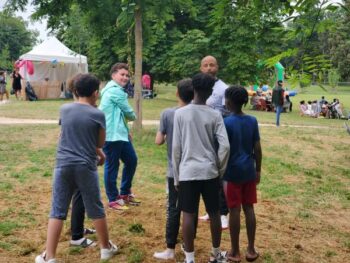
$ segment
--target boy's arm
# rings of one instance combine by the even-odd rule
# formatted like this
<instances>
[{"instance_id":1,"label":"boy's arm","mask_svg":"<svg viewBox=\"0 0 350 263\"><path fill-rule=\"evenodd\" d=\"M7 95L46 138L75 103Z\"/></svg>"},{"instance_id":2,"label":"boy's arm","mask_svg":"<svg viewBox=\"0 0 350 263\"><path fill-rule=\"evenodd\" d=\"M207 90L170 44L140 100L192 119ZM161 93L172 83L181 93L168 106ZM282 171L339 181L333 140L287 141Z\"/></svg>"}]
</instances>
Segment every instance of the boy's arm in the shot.
<instances>
[{"instance_id":1,"label":"boy's arm","mask_svg":"<svg viewBox=\"0 0 350 263\"><path fill-rule=\"evenodd\" d=\"M175 113L174 122L173 138L172 147L172 161L173 167L174 181L174 185L177 186L179 185L179 165L180 165L182 149L181 144L181 133L180 128L179 121L176 114Z\"/></svg>"},{"instance_id":2,"label":"boy's arm","mask_svg":"<svg viewBox=\"0 0 350 263\"><path fill-rule=\"evenodd\" d=\"M156 135L155 142L155 144L160 145L164 144L166 136L165 134L164 134L160 131L158 131Z\"/></svg>"},{"instance_id":3,"label":"boy's arm","mask_svg":"<svg viewBox=\"0 0 350 263\"><path fill-rule=\"evenodd\" d=\"M220 115L220 117L216 126L217 127L216 132L216 136L219 147L218 148L218 162L219 175L222 177L225 173L229 157L230 150L230 146L227 133L222 117Z\"/></svg>"},{"instance_id":4,"label":"boy's arm","mask_svg":"<svg viewBox=\"0 0 350 263\"><path fill-rule=\"evenodd\" d=\"M164 110L161 114L160 119L160 123L159 130L158 130L156 135L155 142L157 145L161 145L164 144L166 136L166 114Z\"/></svg>"},{"instance_id":5,"label":"boy's arm","mask_svg":"<svg viewBox=\"0 0 350 263\"><path fill-rule=\"evenodd\" d=\"M102 148L105 142L106 134L106 133L105 129L101 128L99 130L97 145L97 148Z\"/></svg>"},{"instance_id":6,"label":"boy's arm","mask_svg":"<svg viewBox=\"0 0 350 263\"><path fill-rule=\"evenodd\" d=\"M104 152L103 153L102 148L96 148L96 153L98 157L98 161L97 165L100 166L98 165L103 165L105 161L106 158Z\"/></svg>"},{"instance_id":7,"label":"boy's arm","mask_svg":"<svg viewBox=\"0 0 350 263\"><path fill-rule=\"evenodd\" d=\"M118 89L116 93L114 94L113 95L113 100L121 110L126 119L132 121L136 119L136 115L131 107L128 102L126 93L123 91Z\"/></svg>"},{"instance_id":8,"label":"boy's arm","mask_svg":"<svg viewBox=\"0 0 350 263\"><path fill-rule=\"evenodd\" d=\"M260 182L261 167L262 159L262 151L261 147L260 140L259 140L255 142L254 146L254 150L256 166L256 181L258 185Z\"/></svg>"}]
</instances>

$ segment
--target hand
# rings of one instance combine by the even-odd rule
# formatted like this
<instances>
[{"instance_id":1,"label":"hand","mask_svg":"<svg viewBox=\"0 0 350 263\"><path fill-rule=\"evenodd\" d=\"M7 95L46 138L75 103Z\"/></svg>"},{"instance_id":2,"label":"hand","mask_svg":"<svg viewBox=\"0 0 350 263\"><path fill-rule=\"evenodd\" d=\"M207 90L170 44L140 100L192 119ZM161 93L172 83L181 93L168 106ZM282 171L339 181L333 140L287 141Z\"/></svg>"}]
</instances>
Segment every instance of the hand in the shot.
<instances>
[{"instance_id":1,"label":"hand","mask_svg":"<svg viewBox=\"0 0 350 263\"><path fill-rule=\"evenodd\" d=\"M104 163L106 158L104 153L102 152L101 151L100 155L97 156L98 161L97 165L100 166L102 166Z\"/></svg>"},{"instance_id":2,"label":"hand","mask_svg":"<svg viewBox=\"0 0 350 263\"><path fill-rule=\"evenodd\" d=\"M260 182L261 176L261 172L259 171L260 172L256 171L256 184L258 185Z\"/></svg>"},{"instance_id":3,"label":"hand","mask_svg":"<svg viewBox=\"0 0 350 263\"><path fill-rule=\"evenodd\" d=\"M129 142L133 142L132 141L133 137L132 139L132 135L133 134L129 133L128 138L129 138Z\"/></svg>"},{"instance_id":4,"label":"hand","mask_svg":"<svg viewBox=\"0 0 350 263\"><path fill-rule=\"evenodd\" d=\"M174 185L175 190L178 192L179 190L179 185Z\"/></svg>"}]
</instances>

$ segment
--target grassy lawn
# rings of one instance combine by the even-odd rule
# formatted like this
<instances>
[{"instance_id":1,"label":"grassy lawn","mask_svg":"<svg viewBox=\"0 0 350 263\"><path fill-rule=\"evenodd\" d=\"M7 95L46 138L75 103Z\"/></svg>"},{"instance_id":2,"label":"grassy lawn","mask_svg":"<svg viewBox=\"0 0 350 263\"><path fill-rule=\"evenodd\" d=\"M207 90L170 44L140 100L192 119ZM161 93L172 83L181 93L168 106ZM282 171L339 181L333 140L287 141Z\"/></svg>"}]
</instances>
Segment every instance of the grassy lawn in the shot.
<instances>
[{"instance_id":1,"label":"grassy lawn","mask_svg":"<svg viewBox=\"0 0 350 263\"><path fill-rule=\"evenodd\" d=\"M258 192L256 245L262 256L257 262L345 262L350 255L350 170L349 166L350 154L350 137L341 127L344 121L306 118L301 118L295 113L282 115L282 124L326 126L324 129L289 127L261 127L261 136L263 152L262 180ZM52 174L59 131L58 125L1 125L0 154L0 262L33 262L36 255L42 252L46 236L46 226L50 207ZM123 214L107 209L107 216L111 239L121 247L119 255L109 262L147 263L156 262L152 257L154 252L165 248L164 240L166 211L165 177L166 171L166 147L153 144L157 127L146 127L142 132L134 134L134 143L139 159L133 190L144 201L140 207L133 207ZM62 101L41 101L36 103L24 102L15 102L0 106L0 116L56 119L58 114L58 108ZM59 243L58 254L59 262L99 262L99 248L82 250L69 247L69 232L70 220L68 219ZM158 119L160 111L164 108L175 105L174 87L169 86L164 88L156 99L144 101L144 119ZM210 246L209 224L200 222L196 242L197 263L207 262ZM258 117L259 122L274 123L274 114L250 112ZM292 98L295 106L301 97L319 98L319 94L305 92ZM246 232L242 220L241 241L242 254L247 244ZM223 231L222 249L229 249L229 231ZM107 202L103 185L102 171L100 167L101 189L104 204ZM344 102L350 103L349 93L336 94ZM180 262L183 258L180 248L176 248L176 261ZM86 227L92 226L91 220L86 220ZM136 231L141 225L144 231ZM333 95L325 95L328 100ZM201 215L205 211L201 205Z\"/></svg>"},{"instance_id":2,"label":"grassy lawn","mask_svg":"<svg viewBox=\"0 0 350 263\"><path fill-rule=\"evenodd\" d=\"M297 96L291 98L293 105L293 113L282 114L281 120L282 124L291 125L309 125L324 126L341 127L344 122L337 120L321 119L317 119L299 116L299 101L304 100L313 100L320 99L323 94L329 102L335 97L339 98L349 113L350 109L350 87L340 87L338 93L326 93L320 87L313 86L301 91ZM43 100L35 102L23 101L16 101L12 95L11 103L0 105L0 116L3 117L22 118L45 119L57 119L58 117L60 105L73 101L71 100ZM158 120L160 116L160 111L168 107L172 107L176 105L175 86L162 84L157 86L158 96L154 99L147 99L143 100L143 120ZM257 117L261 123L269 123L273 124L275 121L275 114L271 112L259 112L249 110L250 105L247 105L246 112ZM132 106L134 106L134 102L132 98L129 101Z\"/></svg>"}]
</instances>

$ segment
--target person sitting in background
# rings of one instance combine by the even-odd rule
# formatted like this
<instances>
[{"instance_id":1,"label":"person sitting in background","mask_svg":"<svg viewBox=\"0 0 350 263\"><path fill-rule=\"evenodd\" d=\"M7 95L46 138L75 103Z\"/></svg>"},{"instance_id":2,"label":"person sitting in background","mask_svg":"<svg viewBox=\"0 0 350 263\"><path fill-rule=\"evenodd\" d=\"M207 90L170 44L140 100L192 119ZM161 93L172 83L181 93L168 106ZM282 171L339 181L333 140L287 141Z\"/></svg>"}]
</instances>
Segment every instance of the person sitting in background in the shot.
<instances>
[{"instance_id":1,"label":"person sitting in background","mask_svg":"<svg viewBox=\"0 0 350 263\"><path fill-rule=\"evenodd\" d=\"M345 117L343 113L343 109L342 105L339 100L340 99L335 99L334 107L337 113L339 118L343 118Z\"/></svg>"},{"instance_id":2,"label":"person sitting in background","mask_svg":"<svg viewBox=\"0 0 350 263\"><path fill-rule=\"evenodd\" d=\"M299 107L300 111L300 115L303 116L308 114L306 113L308 109L306 103L305 105L305 101L303 99L301 102L300 100L300 105Z\"/></svg>"},{"instance_id":3,"label":"person sitting in background","mask_svg":"<svg viewBox=\"0 0 350 263\"><path fill-rule=\"evenodd\" d=\"M312 102L310 101L308 101L307 105L307 109L305 113L305 115L312 116L314 116L314 113L312 109Z\"/></svg>"},{"instance_id":4,"label":"person sitting in background","mask_svg":"<svg viewBox=\"0 0 350 263\"><path fill-rule=\"evenodd\" d=\"M325 98L326 97L322 96L320 101L319 102L319 103L321 107L326 103L328 103L325 99Z\"/></svg>"},{"instance_id":5,"label":"person sitting in background","mask_svg":"<svg viewBox=\"0 0 350 263\"><path fill-rule=\"evenodd\" d=\"M257 106L260 98L258 94L257 93L251 97L250 104L252 105L252 109L255 110L257 109Z\"/></svg>"},{"instance_id":6,"label":"person sitting in background","mask_svg":"<svg viewBox=\"0 0 350 263\"><path fill-rule=\"evenodd\" d=\"M311 109L313 116L317 118L319 114L319 112L317 100L314 100L311 104Z\"/></svg>"},{"instance_id":7,"label":"person sitting in background","mask_svg":"<svg viewBox=\"0 0 350 263\"><path fill-rule=\"evenodd\" d=\"M325 101L325 103L321 106L321 110L320 115L324 117L328 117L329 115L329 109L328 105L329 106L327 101Z\"/></svg>"}]
</instances>

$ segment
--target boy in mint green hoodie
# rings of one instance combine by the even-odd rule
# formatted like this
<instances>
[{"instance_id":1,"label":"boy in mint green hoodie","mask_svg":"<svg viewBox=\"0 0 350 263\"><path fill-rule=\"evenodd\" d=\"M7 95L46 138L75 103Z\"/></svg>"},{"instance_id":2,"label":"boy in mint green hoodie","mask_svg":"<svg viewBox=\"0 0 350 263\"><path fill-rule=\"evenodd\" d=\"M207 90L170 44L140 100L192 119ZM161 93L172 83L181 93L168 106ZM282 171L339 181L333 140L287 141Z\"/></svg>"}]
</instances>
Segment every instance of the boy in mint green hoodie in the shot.
<instances>
[{"instance_id":1,"label":"boy in mint green hoodie","mask_svg":"<svg viewBox=\"0 0 350 263\"><path fill-rule=\"evenodd\" d=\"M99 109L105 113L106 123L106 141L103 150L106 156L104 171L104 180L106 192L109 202L109 208L117 210L128 210L127 204L133 205L137 205L141 202L136 199L131 191L132 181L137 165L137 157L133 146L130 139L127 121L132 121L137 118L127 99L127 95L123 89L129 79L128 65L124 63L117 63L112 67L110 72L112 80L108 82L104 89L101 92L101 100ZM117 187L117 179L120 160L124 163L121 182L120 193Z\"/></svg>"}]
</instances>

